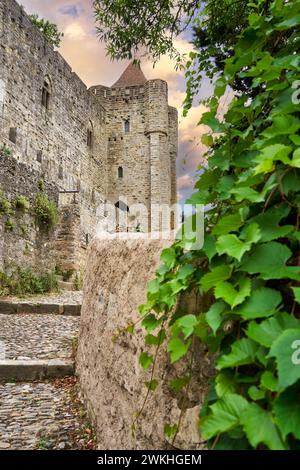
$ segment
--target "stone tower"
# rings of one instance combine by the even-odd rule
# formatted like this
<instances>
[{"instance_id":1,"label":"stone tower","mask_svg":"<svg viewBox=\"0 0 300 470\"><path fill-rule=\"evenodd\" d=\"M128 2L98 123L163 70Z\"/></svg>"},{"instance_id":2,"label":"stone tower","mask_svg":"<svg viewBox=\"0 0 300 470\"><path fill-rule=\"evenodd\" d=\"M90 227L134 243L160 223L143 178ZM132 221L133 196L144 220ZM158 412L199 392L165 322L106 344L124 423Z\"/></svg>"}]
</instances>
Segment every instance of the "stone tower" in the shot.
<instances>
[{"instance_id":1,"label":"stone tower","mask_svg":"<svg viewBox=\"0 0 300 470\"><path fill-rule=\"evenodd\" d=\"M143 231L158 229L159 218L151 220L153 206L164 204L170 206L176 202L176 167L177 145L177 110L168 105L168 90L167 83L162 80L147 80L144 75L139 65L131 62L121 76L111 88L100 86L92 87L92 91L99 99L106 111L106 120L108 131L108 188L107 197L110 202L117 204L124 210L130 207L131 214L133 205L143 204L147 209L147 214L139 207L133 210L137 215L136 219L141 225Z\"/></svg>"}]
</instances>

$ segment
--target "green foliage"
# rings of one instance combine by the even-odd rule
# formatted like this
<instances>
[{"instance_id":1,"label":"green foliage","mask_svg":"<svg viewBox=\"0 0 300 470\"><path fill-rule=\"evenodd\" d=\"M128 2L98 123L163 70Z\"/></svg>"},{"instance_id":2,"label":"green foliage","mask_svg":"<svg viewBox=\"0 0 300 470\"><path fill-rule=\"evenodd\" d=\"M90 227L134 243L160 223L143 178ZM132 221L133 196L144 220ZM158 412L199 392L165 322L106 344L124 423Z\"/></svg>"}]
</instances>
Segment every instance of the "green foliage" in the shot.
<instances>
[{"instance_id":1,"label":"green foliage","mask_svg":"<svg viewBox=\"0 0 300 470\"><path fill-rule=\"evenodd\" d=\"M3 192L3 191L0 190L0 215L4 215L9 216L13 214L12 207L10 201L6 198Z\"/></svg>"},{"instance_id":2,"label":"green foliage","mask_svg":"<svg viewBox=\"0 0 300 470\"><path fill-rule=\"evenodd\" d=\"M81 272L76 272L75 277L74 275L73 285L75 290L78 291L82 290L83 286L83 276Z\"/></svg>"},{"instance_id":3,"label":"green foliage","mask_svg":"<svg viewBox=\"0 0 300 470\"><path fill-rule=\"evenodd\" d=\"M37 183L38 190L39 189L42 193L45 189L45 183L43 179L39 179Z\"/></svg>"},{"instance_id":4,"label":"green foliage","mask_svg":"<svg viewBox=\"0 0 300 470\"><path fill-rule=\"evenodd\" d=\"M50 272L40 275L33 273L28 267L28 270L17 266L9 275L0 271L0 295L17 295L40 294L57 290L57 282L54 272Z\"/></svg>"},{"instance_id":5,"label":"green foliage","mask_svg":"<svg viewBox=\"0 0 300 470\"><path fill-rule=\"evenodd\" d=\"M15 226L14 225L14 224L11 218L9 216L5 222L5 230L8 231L13 231Z\"/></svg>"},{"instance_id":6,"label":"green foliage","mask_svg":"<svg viewBox=\"0 0 300 470\"><path fill-rule=\"evenodd\" d=\"M14 201L14 207L18 210L24 213L24 212L28 211L30 207L30 203L27 197L23 195L18 195Z\"/></svg>"},{"instance_id":7,"label":"green foliage","mask_svg":"<svg viewBox=\"0 0 300 470\"><path fill-rule=\"evenodd\" d=\"M6 144L2 144L4 145L1 145L0 150L0 156L8 157L12 155L12 151L8 146L7 148Z\"/></svg>"},{"instance_id":8,"label":"green foliage","mask_svg":"<svg viewBox=\"0 0 300 470\"><path fill-rule=\"evenodd\" d=\"M61 40L63 36L63 33L59 32L58 29L57 25L50 22L41 18L36 14L32 14L34 15L29 15L29 17L33 25L35 25L45 36L48 41L54 46L59 47L60 45Z\"/></svg>"},{"instance_id":9,"label":"green foliage","mask_svg":"<svg viewBox=\"0 0 300 470\"><path fill-rule=\"evenodd\" d=\"M300 129L299 102L295 100L293 84L300 80L299 42L300 2L277 0L272 2L258 0L251 3L251 10L238 39L233 33L232 52L224 64L224 72L216 83L214 95L207 103L209 110L199 122L223 134L215 139L207 154L208 167L197 183L192 199L214 208L207 211L205 240L203 249L189 252L190 243L184 238L162 253L162 265L157 272L156 279L150 282L146 304L139 308L144 318L142 325L153 335L163 327L167 332L164 339L172 362L188 359L198 341L204 342L212 353L217 351L216 373L207 401L200 413L200 430L210 448L296 449L299 445L299 406L300 378L299 357L296 353L300 343L299 268L300 175L299 140ZM209 300L207 307L188 315L173 313L180 292L197 289L204 298ZM232 87L246 79L249 94L237 94L231 103L223 121L219 121L217 116L218 100L228 85ZM153 350L161 345L147 344L139 360L144 369L156 366ZM189 386L180 376L172 390L183 390ZM195 61L191 66L197 66L199 74L204 70L195 55ZM186 104L187 110L191 104L188 99Z\"/></svg>"},{"instance_id":10,"label":"green foliage","mask_svg":"<svg viewBox=\"0 0 300 470\"><path fill-rule=\"evenodd\" d=\"M46 230L50 230L54 228L58 221L58 211L57 207L55 203L49 199L47 195L42 193L38 193L36 197L34 203L33 208L32 208L36 223L41 229Z\"/></svg>"}]
</instances>

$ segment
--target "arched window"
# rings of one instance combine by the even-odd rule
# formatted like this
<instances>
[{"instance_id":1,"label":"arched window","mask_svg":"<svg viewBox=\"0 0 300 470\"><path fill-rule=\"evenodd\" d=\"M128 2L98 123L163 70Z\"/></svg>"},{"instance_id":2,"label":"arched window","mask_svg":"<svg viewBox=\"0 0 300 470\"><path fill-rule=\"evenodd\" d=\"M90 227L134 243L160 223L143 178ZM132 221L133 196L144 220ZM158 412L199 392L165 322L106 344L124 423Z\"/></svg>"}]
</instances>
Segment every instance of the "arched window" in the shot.
<instances>
[{"instance_id":1,"label":"arched window","mask_svg":"<svg viewBox=\"0 0 300 470\"><path fill-rule=\"evenodd\" d=\"M125 212L129 212L129 208L123 201L119 200L115 205L116 208Z\"/></svg>"},{"instance_id":2,"label":"arched window","mask_svg":"<svg viewBox=\"0 0 300 470\"><path fill-rule=\"evenodd\" d=\"M93 147L93 139L94 135L93 130L93 125L91 121L89 121L89 124L87 130L87 145L90 149L91 148Z\"/></svg>"},{"instance_id":3,"label":"arched window","mask_svg":"<svg viewBox=\"0 0 300 470\"><path fill-rule=\"evenodd\" d=\"M123 171L123 167L120 166L118 169L118 178L121 178L119 179L123 178L124 172Z\"/></svg>"},{"instance_id":4,"label":"arched window","mask_svg":"<svg viewBox=\"0 0 300 470\"><path fill-rule=\"evenodd\" d=\"M124 121L124 131L126 134L130 132L130 120L128 119Z\"/></svg>"},{"instance_id":5,"label":"arched window","mask_svg":"<svg viewBox=\"0 0 300 470\"><path fill-rule=\"evenodd\" d=\"M49 78L47 76L44 80L44 82L42 90L42 101L41 99L42 106L43 106L48 110L50 106L51 92L51 83Z\"/></svg>"}]
</instances>

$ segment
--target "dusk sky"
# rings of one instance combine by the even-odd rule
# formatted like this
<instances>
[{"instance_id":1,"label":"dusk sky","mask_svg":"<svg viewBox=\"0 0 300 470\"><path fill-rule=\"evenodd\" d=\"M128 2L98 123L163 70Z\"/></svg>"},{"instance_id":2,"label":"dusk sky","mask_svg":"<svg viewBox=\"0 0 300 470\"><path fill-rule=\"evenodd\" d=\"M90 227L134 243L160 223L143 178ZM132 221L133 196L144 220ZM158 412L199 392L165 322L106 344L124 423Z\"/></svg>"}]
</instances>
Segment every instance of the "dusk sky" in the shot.
<instances>
[{"instance_id":1,"label":"dusk sky","mask_svg":"<svg viewBox=\"0 0 300 470\"><path fill-rule=\"evenodd\" d=\"M28 13L34 13L55 23L64 34L59 51L87 86L101 84L110 86L116 81L127 65L127 61L112 62L106 55L105 44L101 43L97 37L92 4L92 0L82 0L77 2L73 0L22 0L21 3ZM182 104L185 94L185 88L183 74L174 70L174 63L164 56L155 67L149 62L142 62L142 69L148 79L159 78L167 80L169 88L169 103L179 109L179 150L177 166L178 184L178 200L182 201L191 193L195 171L201 162L201 157L205 150L200 141L200 135L206 131L205 127L196 125L204 111L204 106L194 105L187 118L182 117ZM187 52L191 50L191 45L186 39L178 39L175 44L180 52ZM207 80L203 80L200 92L202 96L208 96L212 90Z\"/></svg>"}]
</instances>

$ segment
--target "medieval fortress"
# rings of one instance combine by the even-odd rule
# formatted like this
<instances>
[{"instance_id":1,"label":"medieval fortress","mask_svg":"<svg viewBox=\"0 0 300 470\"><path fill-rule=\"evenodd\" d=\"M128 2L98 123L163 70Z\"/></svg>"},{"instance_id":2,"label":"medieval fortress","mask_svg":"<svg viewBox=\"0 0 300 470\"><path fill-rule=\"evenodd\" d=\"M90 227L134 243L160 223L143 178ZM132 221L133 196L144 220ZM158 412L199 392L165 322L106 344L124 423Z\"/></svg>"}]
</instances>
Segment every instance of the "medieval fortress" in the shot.
<instances>
[{"instance_id":1,"label":"medieval fortress","mask_svg":"<svg viewBox=\"0 0 300 470\"><path fill-rule=\"evenodd\" d=\"M53 235L39 233L27 214L27 232L21 236L18 228L24 221L15 220L15 229L7 231L0 214L0 267L17 259L24 264L49 267L60 262L63 268L77 268L82 263L86 246L93 234L99 218L105 217L105 204L112 204L122 211L128 211L132 205L143 204L148 209L148 220L132 216L132 226L151 231L151 205L156 204L173 205L176 201L176 165L178 134L176 109L168 105L168 84L162 80L147 80L138 65L131 63L116 82L110 87L96 85L88 89L63 58L47 41L42 33L33 25L21 6L14 0L0 0L0 145L10 149L10 155L0 153L0 189L10 201L17 195L23 195L32 201L39 189L39 180L43 180L45 193L59 206L60 220Z\"/></svg>"}]
</instances>

